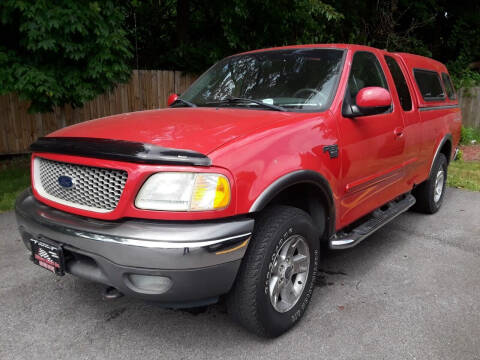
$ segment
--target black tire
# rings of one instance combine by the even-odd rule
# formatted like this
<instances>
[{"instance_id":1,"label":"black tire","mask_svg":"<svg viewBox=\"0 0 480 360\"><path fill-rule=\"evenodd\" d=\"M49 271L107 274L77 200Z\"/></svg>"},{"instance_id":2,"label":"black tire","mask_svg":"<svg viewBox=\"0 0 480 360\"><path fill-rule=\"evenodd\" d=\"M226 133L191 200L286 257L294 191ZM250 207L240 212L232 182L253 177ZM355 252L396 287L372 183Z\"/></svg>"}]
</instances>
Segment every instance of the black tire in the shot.
<instances>
[{"instance_id":1,"label":"black tire","mask_svg":"<svg viewBox=\"0 0 480 360\"><path fill-rule=\"evenodd\" d=\"M315 280L317 273L320 249L318 229L313 225L311 217L305 212L297 208L288 206L276 206L265 210L257 219L252 237L243 260L234 286L227 298L227 309L233 319L249 330L262 337L276 337L287 331L297 323L304 313L310 301L314 288ZM309 249L309 263L307 275L303 291L295 304L291 309L285 312L279 312L274 308L270 299L269 288L269 281L274 263L277 259L277 254L293 235L299 235L305 239Z\"/></svg>"},{"instance_id":2,"label":"black tire","mask_svg":"<svg viewBox=\"0 0 480 360\"><path fill-rule=\"evenodd\" d=\"M416 199L416 203L413 208L416 211L428 214L434 214L439 210L443 202L446 189L447 172L448 164L447 159L443 153L439 153L434 162L430 176L427 180L414 189L412 192ZM435 202L435 190L437 175L439 171L443 171L443 186L441 195L439 199Z\"/></svg>"}]
</instances>

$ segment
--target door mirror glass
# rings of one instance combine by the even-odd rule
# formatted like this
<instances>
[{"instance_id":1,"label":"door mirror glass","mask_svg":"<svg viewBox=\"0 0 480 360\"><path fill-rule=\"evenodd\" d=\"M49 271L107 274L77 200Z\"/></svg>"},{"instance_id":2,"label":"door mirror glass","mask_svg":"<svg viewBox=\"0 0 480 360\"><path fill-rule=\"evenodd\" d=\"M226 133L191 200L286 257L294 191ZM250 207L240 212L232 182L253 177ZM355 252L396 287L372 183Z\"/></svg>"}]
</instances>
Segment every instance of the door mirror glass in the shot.
<instances>
[{"instance_id":1,"label":"door mirror glass","mask_svg":"<svg viewBox=\"0 0 480 360\"><path fill-rule=\"evenodd\" d=\"M168 97L167 102L167 106L169 106L173 104L178 98L178 95L174 93L173 93Z\"/></svg>"}]
</instances>

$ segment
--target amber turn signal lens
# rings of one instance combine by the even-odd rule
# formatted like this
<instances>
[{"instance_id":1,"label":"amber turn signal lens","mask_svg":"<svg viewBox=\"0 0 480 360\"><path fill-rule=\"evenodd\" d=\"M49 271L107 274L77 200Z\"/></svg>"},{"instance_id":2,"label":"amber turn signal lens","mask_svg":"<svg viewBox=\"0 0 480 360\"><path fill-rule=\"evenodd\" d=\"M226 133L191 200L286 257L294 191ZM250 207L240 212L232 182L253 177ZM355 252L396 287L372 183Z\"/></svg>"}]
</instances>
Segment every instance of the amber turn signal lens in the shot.
<instances>
[{"instance_id":1,"label":"amber turn signal lens","mask_svg":"<svg viewBox=\"0 0 480 360\"><path fill-rule=\"evenodd\" d=\"M216 210L224 208L228 206L230 202L230 186L228 180L225 176L219 174L203 173L197 173L194 184L190 206L190 211Z\"/></svg>"},{"instance_id":2,"label":"amber turn signal lens","mask_svg":"<svg viewBox=\"0 0 480 360\"><path fill-rule=\"evenodd\" d=\"M230 187L228 181L225 177L219 177L217 183L216 192L214 200L214 205L212 206L216 209L219 209L227 207L230 201L231 196L230 191Z\"/></svg>"}]
</instances>

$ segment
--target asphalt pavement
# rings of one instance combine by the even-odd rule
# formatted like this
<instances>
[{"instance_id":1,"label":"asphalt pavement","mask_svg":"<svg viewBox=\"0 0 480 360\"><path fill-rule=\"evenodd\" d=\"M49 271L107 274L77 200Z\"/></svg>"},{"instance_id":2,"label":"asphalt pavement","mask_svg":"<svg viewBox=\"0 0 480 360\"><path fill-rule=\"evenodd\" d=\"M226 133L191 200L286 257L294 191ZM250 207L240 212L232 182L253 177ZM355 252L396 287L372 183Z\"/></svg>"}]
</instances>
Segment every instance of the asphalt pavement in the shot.
<instances>
[{"instance_id":1,"label":"asphalt pavement","mask_svg":"<svg viewBox=\"0 0 480 360\"><path fill-rule=\"evenodd\" d=\"M212 306L203 311L191 312L162 309L158 305L124 297L113 301L103 301L100 295L102 286L69 276L57 277L32 264L17 232L13 211L0 214L0 359L249 359L463 359L480 359L480 194L449 188L442 210L434 216L409 212L402 215L353 249L326 253L322 257L320 277L309 309L298 326L288 333L274 340L259 339L231 321L221 305Z\"/></svg>"}]
</instances>

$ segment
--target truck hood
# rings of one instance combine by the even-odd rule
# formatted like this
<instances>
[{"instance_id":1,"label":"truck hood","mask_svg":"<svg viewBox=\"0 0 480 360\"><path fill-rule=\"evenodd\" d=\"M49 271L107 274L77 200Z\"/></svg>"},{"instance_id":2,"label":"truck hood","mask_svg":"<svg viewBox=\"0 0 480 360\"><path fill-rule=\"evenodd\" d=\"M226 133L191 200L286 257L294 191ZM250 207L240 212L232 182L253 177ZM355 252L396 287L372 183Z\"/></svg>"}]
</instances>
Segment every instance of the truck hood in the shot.
<instances>
[{"instance_id":1,"label":"truck hood","mask_svg":"<svg viewBox=\"0 0 480 360\"><path fill-rule=\"evenodd\" d=\"M274 127L277 123L279 124L302 115L298 113L232 108L170 108L165 109L128 113L116 115L84 122L58 130L48 135L52 137L77 137L100 138L148 143L168 148L185 149L192 150L206 155L226 143L231 141L240 136Z\"/></svg>"}]
</instances>

